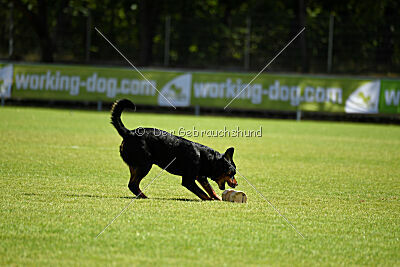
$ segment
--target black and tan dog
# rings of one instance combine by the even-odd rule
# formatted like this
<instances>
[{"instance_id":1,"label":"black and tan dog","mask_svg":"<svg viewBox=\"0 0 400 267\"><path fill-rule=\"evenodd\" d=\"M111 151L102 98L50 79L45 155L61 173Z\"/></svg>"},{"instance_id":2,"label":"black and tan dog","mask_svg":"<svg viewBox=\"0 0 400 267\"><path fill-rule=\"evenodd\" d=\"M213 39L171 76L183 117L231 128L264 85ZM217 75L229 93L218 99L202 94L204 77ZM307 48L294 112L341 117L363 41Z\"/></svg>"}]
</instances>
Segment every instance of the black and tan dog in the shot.
<instances>
[{"instance_id":1,"label":"black and tan dog","mask_svg":"<svg viewBox=\"0 0 400 267\"><path fill-rule=\"evenodd\" d=\"M225 189L226 181L231 188L237 187L237 182L234 177L236 171L236 167L233 161L234 148L228 148L224 154L222 154L208 147L171 134L156 128L138 128L134 130L128 130L123 124L121 120L121 114L124 108L130 108L135 109L135 105L130 100L122 99L114 103L111 112L111 122L123 139L120 148L120 154L125 163L129 166L131 175L128 187L138 198L147 198L142 192L139 187L140 182L149 172L153 164L155 164L172 174L182 176L182 185L198 196L201 200L222 200L215 192L207 180L209 178L216 182L221 190ZM198 187L195 181L196 179L208 194Z\"/></svg>"}]
</instances>

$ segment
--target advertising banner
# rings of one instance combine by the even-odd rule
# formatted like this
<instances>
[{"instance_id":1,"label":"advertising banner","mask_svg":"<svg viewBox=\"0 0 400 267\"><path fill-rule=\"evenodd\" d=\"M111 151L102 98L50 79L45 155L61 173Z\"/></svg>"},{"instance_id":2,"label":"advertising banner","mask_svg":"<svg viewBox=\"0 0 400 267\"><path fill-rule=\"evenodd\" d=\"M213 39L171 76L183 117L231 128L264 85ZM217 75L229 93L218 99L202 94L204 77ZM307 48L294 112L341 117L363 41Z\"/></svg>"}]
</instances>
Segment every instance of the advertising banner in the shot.
<instances>
[{"instance_id":1,"label":"advertising banner","mask_svg":"<svg viewBox=\"0 0 400 267\"><path fill-rule=\"evenodd\" d=\"M382 113L395 113L400 114L400 80L382 80L381 83L380 104L379 112Z\"/></svg>"},{"instance_id":2,"label":"advertising banner","mask_svg":"<svg viewBox=\"0 0 400 267\"><path fill-rule=\"evenodd\" d=\"M277 110L295 110L299 109L307 111L341 112L360 113L378 113L379 87L379 82L373 80L341 78L325 78L302 76L276 75L265 74L260 76L248 86L247 85L255 75L247 74L238 74L220 73L216 74L194 73L193 77L192 90L194 94L193 98L193 103L201 106L215 106L224 107L234 98L229 107L236 108L262 109Z\"/></svg>"},{"instance_id":3,"label":"advertising banner","mask_svg":"<svg viewBox=\"0 0 400 267\"><path fill-rule=\"evenodd\" d=\"M106 101L111 101L115 99L124 97L134 99L136 103L157 105L157 97L158 93L156 89L158 85L166 83L181 73L176 72L154 71L148 72L144 72L148 80L143 79L140 75L130 69L120 68L108 68L77 66L45 65L13 65L14 72L11 97L25 99L45 99L62 100L95 101L101 100ZM3 68L10 68L10 64Z\"/></svg>"},{"instance_id":4,"label":"advertising banner","mask_svg":"<svg viewBox=\"0 0 400 267\"><path fill-rule=\"evenodd\" d=\"M42 99L88 101L111 101L121 98L128 98L138 104L184 107L192 106L209 107L295 111L299 109L305 111L360 113L399 113L399 81L334 77L323 77L303 75L283 75L261 74L250 84L255 75L251 73L199 72L191 72L151 70L142 70L143 77L131 68L93 67L87 66L19 64L9 65L2 64L0 68L0 92L3 97L10 97L18 99ZM381 90L381 86L386 89Z\"/></svg>"}]
</instances>

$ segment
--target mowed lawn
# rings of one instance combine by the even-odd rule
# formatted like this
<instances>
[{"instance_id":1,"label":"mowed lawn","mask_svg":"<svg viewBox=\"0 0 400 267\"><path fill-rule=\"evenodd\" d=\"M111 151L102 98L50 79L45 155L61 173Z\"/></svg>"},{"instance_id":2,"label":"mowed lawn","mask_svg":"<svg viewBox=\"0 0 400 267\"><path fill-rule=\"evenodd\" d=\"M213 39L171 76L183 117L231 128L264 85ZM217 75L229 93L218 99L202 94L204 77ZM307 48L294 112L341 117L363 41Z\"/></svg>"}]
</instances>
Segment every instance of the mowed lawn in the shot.
<instances>
[{"instance_id":1,"label":"mowed lawn","mask_svg":"<svg viewBox=\"0 0 400 267\"><path fill-rule=\"evenodd\" d=\"M0 107L0 265L166 265L189 266L290 265L400 265L400 127L396 126L326 122L304 122L257 119L134 113L123 113L123 121L128 128L143 126L177 131L181 126L190 131L194 125L198 130L233 128L257 130L262 126L262 137L194 137L190 139L207 145L221 152L231 146L235 147L234 159L238 169L306 238L299 236L241 176L237 175L238 189L247 192L248 204L221 202L202 202L180 185L181 178L164 172L144 191L151 199L137 200L97 238L98 233L131 201L132 195L128 188L129 170L119 156L120 137L110 124L108 112L56 110L36 108ZM142 189L162 170L155 166L142 182ZM220 193L216 184L212 182L213 187Z\"/></svg>"}]
</instances>

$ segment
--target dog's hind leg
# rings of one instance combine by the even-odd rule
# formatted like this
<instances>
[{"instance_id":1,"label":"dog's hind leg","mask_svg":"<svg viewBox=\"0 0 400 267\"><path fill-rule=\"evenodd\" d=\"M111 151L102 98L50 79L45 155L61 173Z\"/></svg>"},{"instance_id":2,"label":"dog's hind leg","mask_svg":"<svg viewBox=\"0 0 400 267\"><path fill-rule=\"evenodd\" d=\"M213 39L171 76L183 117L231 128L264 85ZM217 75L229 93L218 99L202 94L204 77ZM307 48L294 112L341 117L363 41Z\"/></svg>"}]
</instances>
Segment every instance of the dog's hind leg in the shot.
<instances>
[{"instance_id":1,"label":"dog's hind leg","mask_svg":"<svg viewBox=\"0 0 400 267\"><path fill-rule=\"evenodd\" d=\"M131 175L130 180L128 186L131 192L137 196L137 198L147 198L147 196L143 194L144 193L140 190L139 185L142 179L147 175L151 168L151 165L147 166L143 166L137 167L129 166Z\"/></svg>"}]
</instances>

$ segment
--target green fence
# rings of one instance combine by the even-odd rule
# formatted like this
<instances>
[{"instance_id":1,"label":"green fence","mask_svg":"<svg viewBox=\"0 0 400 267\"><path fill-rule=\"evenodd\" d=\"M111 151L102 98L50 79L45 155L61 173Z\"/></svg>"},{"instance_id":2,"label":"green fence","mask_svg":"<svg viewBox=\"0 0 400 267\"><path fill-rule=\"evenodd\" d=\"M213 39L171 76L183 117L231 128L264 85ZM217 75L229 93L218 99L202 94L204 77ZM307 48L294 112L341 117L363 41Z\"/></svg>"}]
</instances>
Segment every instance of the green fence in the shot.
<instances>
[{"instance_id":1,"label":"green fence","mask_svg":"<svg viewBox=\"0 0 400 267\"><path fill-rule=\"evenodd\" d=\"M84 66L9 64L2 64L0 68L0 87L2 96L18 99L42 99L88 101L112 101L119 98L128 98L139 104L185 107L190 106L291 111L295 110L329 112L364 113L400 113L399 101L400 95L400 80L388 80L335 77L325 77L294 75L278 75L262 74L249 85L250 81L255 77L255 73L192 72L149 70L142 71L146 79L134 70L127 68L108 68Z\"/></svg>"}]
</instances>

